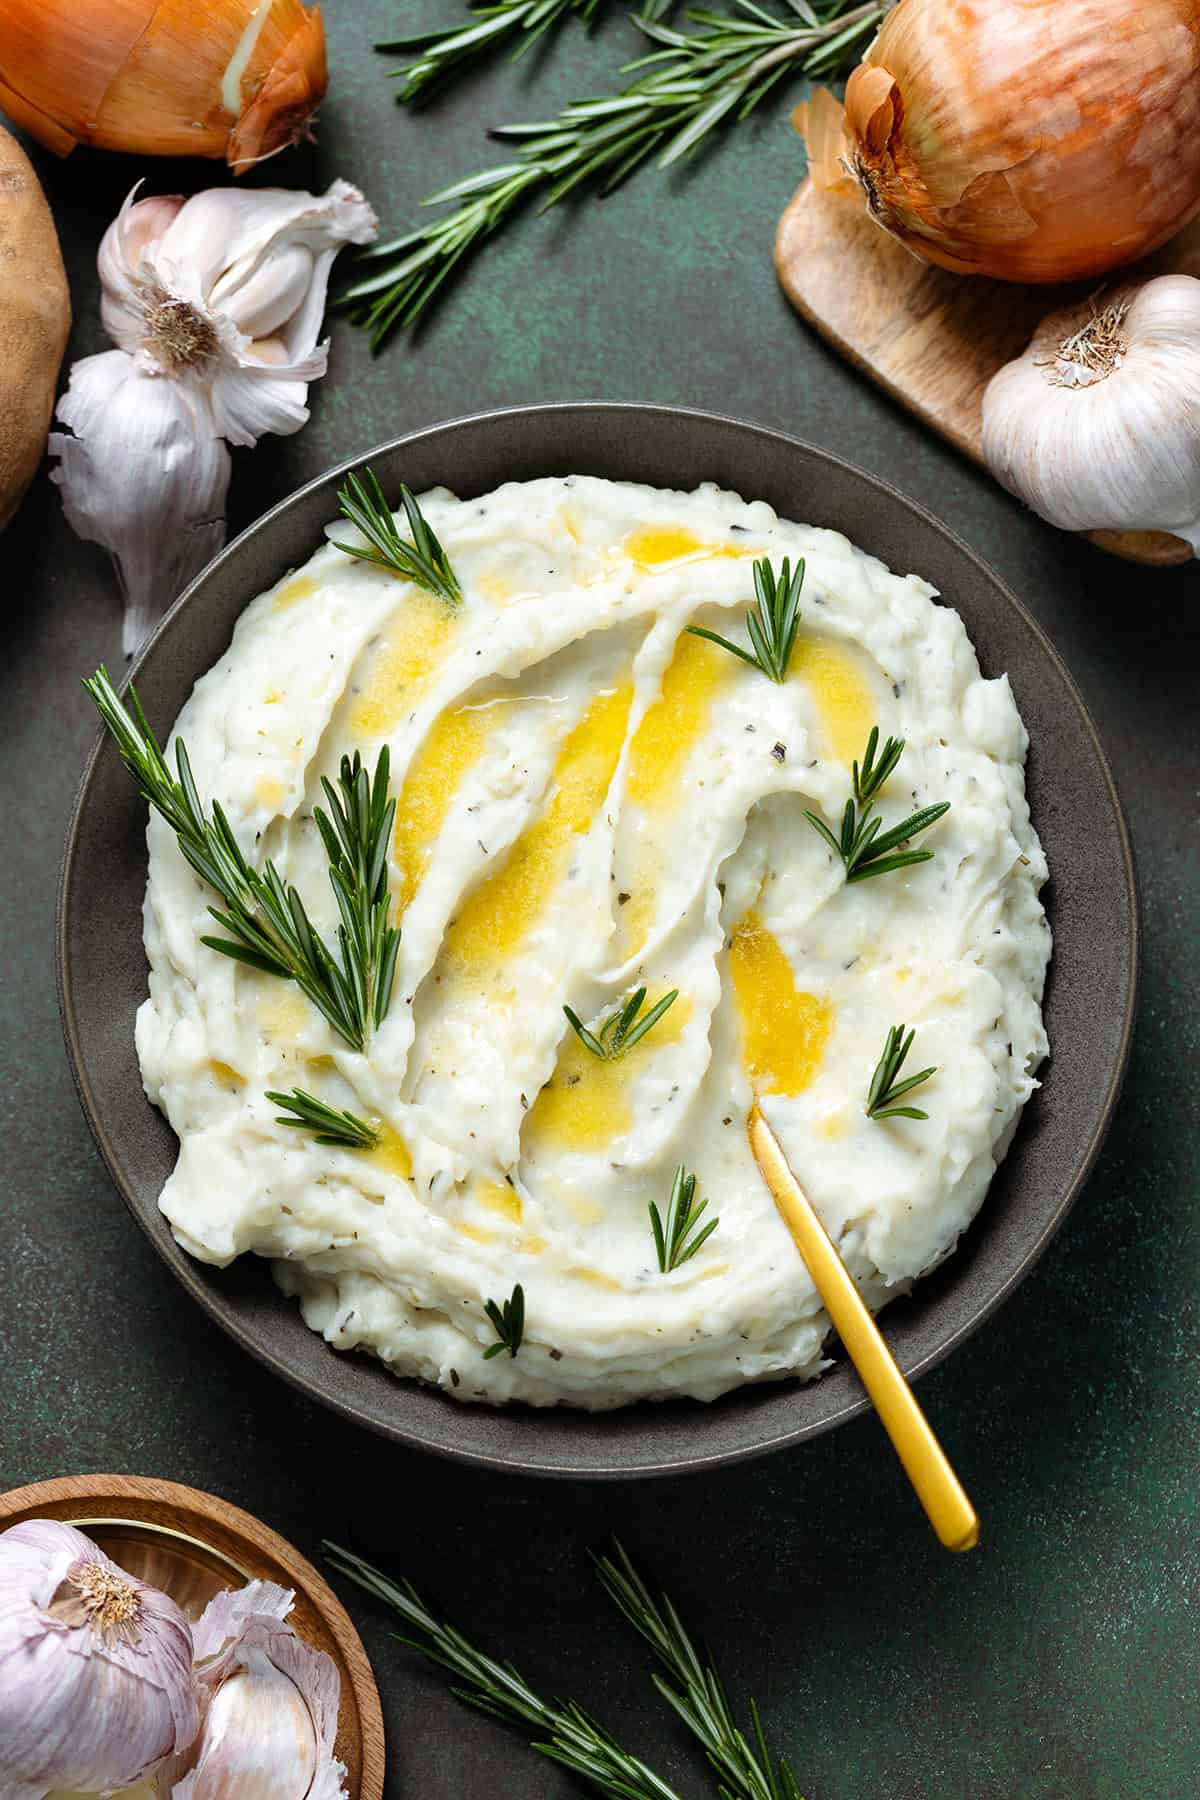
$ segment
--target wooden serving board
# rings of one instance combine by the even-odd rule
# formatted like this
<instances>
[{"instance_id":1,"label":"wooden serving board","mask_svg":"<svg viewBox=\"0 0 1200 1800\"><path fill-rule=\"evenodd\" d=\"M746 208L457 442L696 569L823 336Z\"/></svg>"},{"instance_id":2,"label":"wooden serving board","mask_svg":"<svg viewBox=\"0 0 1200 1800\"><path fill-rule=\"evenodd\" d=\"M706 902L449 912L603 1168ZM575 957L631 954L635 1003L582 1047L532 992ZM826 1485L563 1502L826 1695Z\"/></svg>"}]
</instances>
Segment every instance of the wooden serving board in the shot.
<instances>
[{"instance_id":1,"label":"wooden serving board","mask_svg":"<svg viewBox=\"0 0 1200 1800\"><path fill-rule=\"evenodd\" d=\"M819 188L806 178L785 210L776 233L775 258L780 283L800 314L848 360L962 452L982 464L981 409L983 391L993 373L1024 350L1039 319L1095 290L1096 282L1065 287L1033 287L955 275L923 263L873 222L857 192ZM1170 566L1192 559L1191 546L1168 533L1095 531L1086 535L1111 553L1152 566ZM1161 250L1121 275L1136 278L1171 272L1200 276L1200 219Z\"/></svg>"}]
</instances>

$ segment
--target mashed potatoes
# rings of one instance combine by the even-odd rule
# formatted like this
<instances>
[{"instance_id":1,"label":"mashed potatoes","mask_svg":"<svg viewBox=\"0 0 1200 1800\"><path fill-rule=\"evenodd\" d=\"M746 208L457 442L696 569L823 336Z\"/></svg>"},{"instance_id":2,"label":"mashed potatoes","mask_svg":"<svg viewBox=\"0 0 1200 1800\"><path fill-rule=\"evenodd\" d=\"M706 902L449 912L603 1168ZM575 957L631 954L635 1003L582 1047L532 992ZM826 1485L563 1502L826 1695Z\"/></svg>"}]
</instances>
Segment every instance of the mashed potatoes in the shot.
<instances>
[{"instance_id":1,"label":"mashed potatoes","mask_svg":"<svg viewBox=\"0 0 1200 1800\"><path fill-rule=\"evenodd\" d=\"M136 1034L148 1095L165 1110L182 1146L160 1204L182 1246L218 1266L249 1250L267 1258L315 1331L466 1398L603 1408L670 1393L710 1399L741 1382L819 1372L828 1320L750 1156L744 1125L755 1086L795 1170L874 1307L943 1260L978 1209L1047 1049L1039 1008L1051 936L1037 896L1047 871L1023 793L1025 734L1006 679L983 680L960 619L916 576L897 577L832 531L798 526L710 486L689 494L569 477L509 485L476 502L436 492L423 503L464 589L456 607L330 546L247 608L224 658L200 681L178 720L203 797L220 800L249 854L274 857L328 934L337 920L312 807L345 751L390 749L397 814L389 873L402 933L392 1006L364 1055L349 1050L295 986L237 964L200 944L211 899L154 816L144 925L152 975ZM879 801L885 827L940 799L952 809L922 840L933 861L852 885L804 810L837 824L871 726L908 744ZM743 643L755 556L806 558L802 629L783 686L683 628L696 621ZM651 1033L621 1061L598 1062L566 1026L564 1003L592 1022L639 985L680 997ZM889 1026L904 1019L917 1031L910 1069L938 1066L917 1097L928 1120L869 1120L863 1102ZM666 1202L681 1162L721 1222L696 1257L661 1274L647 1211ZM378 1149L327 1148L278 1122L265 1090L297 1087L379 1124ZM520 1354L483 1359L496 1337L483 1308L521 1282L528 1311Z\"/></svg>"}]
</instances>

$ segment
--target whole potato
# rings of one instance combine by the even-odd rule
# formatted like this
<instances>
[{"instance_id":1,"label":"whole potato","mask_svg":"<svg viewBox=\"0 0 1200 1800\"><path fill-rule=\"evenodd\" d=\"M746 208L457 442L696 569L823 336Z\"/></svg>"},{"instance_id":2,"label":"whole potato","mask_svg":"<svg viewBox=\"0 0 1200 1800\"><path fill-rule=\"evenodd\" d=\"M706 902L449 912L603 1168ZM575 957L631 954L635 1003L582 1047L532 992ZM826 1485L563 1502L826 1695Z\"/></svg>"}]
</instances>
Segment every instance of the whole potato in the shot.
<instances>
[{"instance_id":1,"label":"whole potato","mask_svg":"<svg viewBox=\"0 0 1200 1800\"><path fill-rule=\"evenodd\" d=\"M9 523L44 453L58 374L70 325L70 298L53 218L29 160L11 136L0 127L0 529Z\"/></svg>"}]
</instances>

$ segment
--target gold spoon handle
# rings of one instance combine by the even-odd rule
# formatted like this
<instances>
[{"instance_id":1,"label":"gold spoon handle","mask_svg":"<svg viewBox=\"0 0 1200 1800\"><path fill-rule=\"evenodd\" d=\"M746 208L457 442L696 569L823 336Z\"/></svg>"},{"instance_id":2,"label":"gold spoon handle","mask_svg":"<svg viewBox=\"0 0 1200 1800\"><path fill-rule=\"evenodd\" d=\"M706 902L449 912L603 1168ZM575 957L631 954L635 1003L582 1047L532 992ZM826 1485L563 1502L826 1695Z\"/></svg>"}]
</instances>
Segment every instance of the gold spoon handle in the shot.
<instances>
[{"instance_id":1,"label":"gold spoon handle","mask_svg":"<svg viewBox=\"0 0 1200 1800\"><path fill-rule=\"evenodd\" d=\"M749 1139L758 1165L848 1353L854 1363L918 1497L942 1545L954 1551L967 1551L979 1541L979 1520L837 1250L787 1162L772 1130L755 1102L748 1120Z\"/></svg>"}]
</instances>

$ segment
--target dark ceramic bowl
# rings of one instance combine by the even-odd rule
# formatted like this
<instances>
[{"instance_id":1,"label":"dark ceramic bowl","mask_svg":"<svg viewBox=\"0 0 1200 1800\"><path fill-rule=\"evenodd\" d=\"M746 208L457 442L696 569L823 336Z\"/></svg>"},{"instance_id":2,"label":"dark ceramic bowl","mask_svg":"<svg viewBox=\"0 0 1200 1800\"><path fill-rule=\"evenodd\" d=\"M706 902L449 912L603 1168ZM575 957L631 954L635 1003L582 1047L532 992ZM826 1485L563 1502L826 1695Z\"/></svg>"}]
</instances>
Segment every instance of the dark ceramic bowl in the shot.
<instances>
[{"instance_id":1,"label":"dark ceramic bowl","mask_svg":"<svg viewBox=\"0 0 1200 1800\"><path fill-rule=\"evenodd\" d=\"M462 496L482 494L505 480L576 471L688 490L706 479L770 503L785 517L836 528L899 572L918 571L961 613L987 675L1008 672L1030 736L1028 795L1053 876L1045 895L1056 940L1045 1009L1053 1057L977 1220L948 1264L885 1313L888 1337L904 1371L914 1377L935 1365L990 1315L1028 1272L1069 1210L1091 1168L1113 1112L1128 1054L1138 962L1137 896L1129 839L1110 771L1079 693L1044 633L990 571L934 518L884 484L809 445L747 423L660 407L578 404L499 412L427 429L370 453L386 491L446 484ZM607 1414L472 1407L390 1374L368 1357L336 1353L303 1325L297 1308L277 1293L266 1264L249 1257L222 1273L191 1260L175 1243L156 1203L178 1149L167 1123L144 1097L134 1049L134 1014L146 990L141 911L146 874L145 809L109 740L90 756L70 826L60 896L57 967L68 1050L85 1112L111 1175L135 1217L183 1285L233 1338L302 1391L389 1437L478 1463L547 1475L627 1476L702 1468L794 1444L859 1413L868 1404L853 1369L842 1361L812 1386L786 1382L743 1389L710 1406L689 1402L644 1404ZM235 620L251 598L319 547L348 463L283 501L226 549L169 612L132 669L148 718L164 737L196 680L226 649Z\"/></svg>"}]
</instances>

